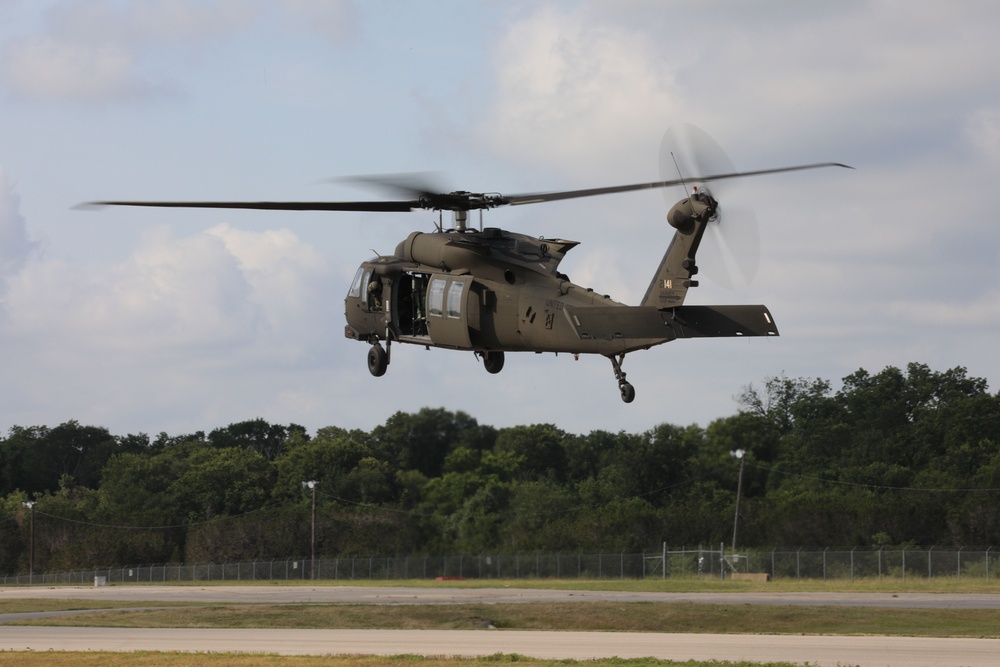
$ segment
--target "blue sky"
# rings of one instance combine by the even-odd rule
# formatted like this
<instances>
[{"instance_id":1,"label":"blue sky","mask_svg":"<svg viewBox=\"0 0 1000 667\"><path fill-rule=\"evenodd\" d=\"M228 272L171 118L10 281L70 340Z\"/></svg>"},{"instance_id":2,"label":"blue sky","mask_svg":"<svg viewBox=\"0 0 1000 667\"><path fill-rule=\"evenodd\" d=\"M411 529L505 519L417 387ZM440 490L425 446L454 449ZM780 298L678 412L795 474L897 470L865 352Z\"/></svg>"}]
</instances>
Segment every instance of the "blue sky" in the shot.
<instances>
[{"instance_id":1,"label":"blue sky","mask_svg":"<svg viewBox=\"0 0 1000 667\"><path fill-rule=\"evenodd\" d=\"M675 2L640 0L608 2L56 1L1 0L0 10L0 427L80 421L120 432L183 433L257 417L315 428L330 425L371 429L396 411L443 406L497 426L550 421L569 431L641 431L660 423L706 423L737 412L734 397L743 386L779 374L830 379L917 361L940 371L960 365L997 388L1000 358L993 350L1000 327L1000 193L1000 69L994 65L1000 10L991 2ZM471 354L397 346L385 377L368 376L365 346L342 338L343 297L358 263L375 252L389 253L411 229L432 230L431 214L341 214L121 209L96 212L71 209L93 199L357 199L381 195L330 178L434 170L443 188L518 193L657 180L659 140L667 128L689 121L708 131L742 170L833 160L858 168L761 177L726 187L724 203L754 208L760 224L761 265L755 282L727 291L704 279L688 303L767 303L783 335L778 339L682 341L627 356L624 366L638 393L633 405L621 404L609 362L599 357L511 354L501 375L488 376ZM638 303L669 239L664 197L646 192L491 211L485 224L581 242L562 265L574 280L628 303Z\"/></svg>"}]
</instances>

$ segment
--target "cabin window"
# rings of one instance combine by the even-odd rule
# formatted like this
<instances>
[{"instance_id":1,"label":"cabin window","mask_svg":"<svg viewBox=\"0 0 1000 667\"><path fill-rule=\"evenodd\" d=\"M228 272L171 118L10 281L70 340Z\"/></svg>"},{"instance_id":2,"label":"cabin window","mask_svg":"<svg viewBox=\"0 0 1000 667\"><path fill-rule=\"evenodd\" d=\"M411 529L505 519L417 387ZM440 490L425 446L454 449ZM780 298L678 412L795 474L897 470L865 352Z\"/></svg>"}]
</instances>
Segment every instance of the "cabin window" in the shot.
<instances>
[{"instance_id":1,"label":"cabin window","mask_svg":"<svg viewBox=\"0 0 1000 667\"><path fill-rule=\"evenodd\" d=\"M461 318L462 295L464 290L465 282L452 282L448 288L447 301L447 308L446 313L449 318Z\"/></svg>"},{"instance_id":2,"label":"cabin window","mask_svg":"<svg viewBox=\"0 0 1000 667\"><path fill-rule=\"evenodd\" d=\"M349 297L357 298L361 296L362 282L364 275L364 267L359 267L352 283L349 293Z\"/></svg>"},{"instance_id":3,"label":"cabin window","mask_svg":"<svg viewBox=\"0 0 1000 667\"><path fill-rule=\"evenodd\" d=\"M428 313L434 316L441 317L443 313L445 285L446 281L444 278L436 278L431 280L428 290Z\"/></svg>"}]
</instances>

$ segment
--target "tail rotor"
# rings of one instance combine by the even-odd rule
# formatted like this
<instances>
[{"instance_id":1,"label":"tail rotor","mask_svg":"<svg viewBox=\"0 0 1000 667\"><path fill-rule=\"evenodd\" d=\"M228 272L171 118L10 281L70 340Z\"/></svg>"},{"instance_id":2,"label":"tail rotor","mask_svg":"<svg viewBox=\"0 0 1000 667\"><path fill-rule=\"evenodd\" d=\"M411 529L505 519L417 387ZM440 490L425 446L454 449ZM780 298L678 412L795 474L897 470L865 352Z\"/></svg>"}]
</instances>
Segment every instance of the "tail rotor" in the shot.
<instances>
[{"instance_id":1,"label":"tail rotor","mask_svg":"<svg viewBox=\"0 0 1000 667\"><path fill-rule=\"evenodd\" d=\"M663 181L680 178L683 182L689 198L706 195L716 203L708 228L713 241L702 246L700 263L708 268L707 277L722 288L733 289L749 284L756 275L759 263L760 250L759 229L756 216L751 208L732 203L726 196L732 191L732 181L713 181L711 189L700 180L701 176L738 173L732 162L716 141L701 129L691 124L682 124L671 128L665 133L660 146L660 174ZM671 193L664 189L664 195L670 205L677 191Z\"/></svg>"}]
</instances>

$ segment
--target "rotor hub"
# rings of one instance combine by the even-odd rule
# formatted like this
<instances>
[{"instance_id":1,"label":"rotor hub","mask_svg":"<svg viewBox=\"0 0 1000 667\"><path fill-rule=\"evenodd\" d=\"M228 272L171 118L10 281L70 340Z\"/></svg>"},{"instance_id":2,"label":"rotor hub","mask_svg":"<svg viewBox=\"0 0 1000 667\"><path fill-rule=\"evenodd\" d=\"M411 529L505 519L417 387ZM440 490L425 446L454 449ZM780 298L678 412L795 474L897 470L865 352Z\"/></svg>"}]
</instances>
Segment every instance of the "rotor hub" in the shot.
<instances>
[{"instance_id":1,"label":"rotor hub","mask_svg":"<svg viewBox=\"0 0 1000 667\"><path fill-rule=\"evenodd\" d=\"M699 191L696 187L690 196L676 203L670 210L667 216L669 224L680 232L688 234L694 231L697 222L706 223L714 219L717 215L719 203L706 191Z\"/></svg>"}]
</instances>

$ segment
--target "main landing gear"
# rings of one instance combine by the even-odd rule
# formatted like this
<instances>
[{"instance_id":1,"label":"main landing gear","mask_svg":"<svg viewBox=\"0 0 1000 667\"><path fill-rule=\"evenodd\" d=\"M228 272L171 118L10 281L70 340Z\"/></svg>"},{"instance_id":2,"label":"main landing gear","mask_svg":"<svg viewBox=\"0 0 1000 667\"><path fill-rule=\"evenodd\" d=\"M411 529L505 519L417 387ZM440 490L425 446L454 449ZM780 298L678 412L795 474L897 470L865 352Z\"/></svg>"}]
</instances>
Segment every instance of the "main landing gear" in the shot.
<instances>
[{"instance_id":1,"label":"main landing gear","mask_svg":"<svg viewBox=\"0 0 1000 667\"><path fill-rule=\"evenodd\" d=\"M505 360L504 352L502 351L489 351L475 352L475 355L482 358L484 367L489 374L497 374L503 369Z\"/></svg>"},{"instance_id":2,"label":"main landing gear","mask_svg":"<svg viewBox=\"0 0 1000 667\"><path fill-rule=\"evenodd\" d=\"M626 354L622 353L617 355L605 355L611 361L618 384L622 400L626 403L631 403L635 397L635 389L630 383L626 381L626 374L620 367Z\"/></svg>"},{"instance_id":3,"label":"main landing gear","mask_svg":"<svg viewBox=\"0 0 1000 667\"><path fill-rule=\"evenodd\" d=\"M368 364L368 368L371 374L376 377L380 377L386 373L388 362L388 352L376 340L369 350L367 358Z\"/></svg>"}]
</instances>

